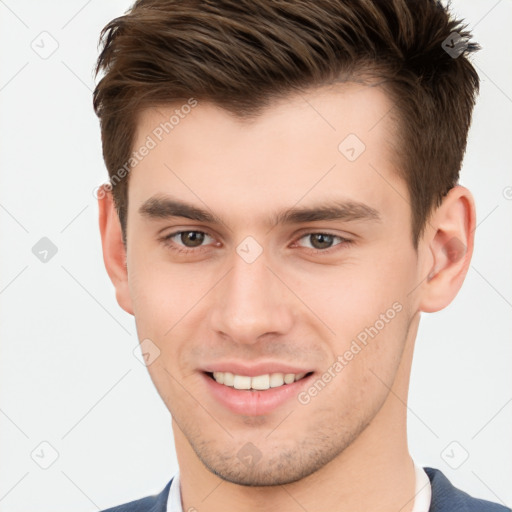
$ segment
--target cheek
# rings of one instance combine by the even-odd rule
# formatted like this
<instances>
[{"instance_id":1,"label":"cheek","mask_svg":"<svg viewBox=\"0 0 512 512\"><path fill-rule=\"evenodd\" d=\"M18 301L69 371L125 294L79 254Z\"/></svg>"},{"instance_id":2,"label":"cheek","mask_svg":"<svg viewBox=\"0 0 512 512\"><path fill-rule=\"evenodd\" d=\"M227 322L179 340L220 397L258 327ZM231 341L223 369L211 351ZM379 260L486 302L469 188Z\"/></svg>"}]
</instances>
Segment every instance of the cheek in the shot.
<instances>
[{"instance_id":1,"label":"cheek","mask_svg":"<svg viewBox=\"0 0 512 512\"><path fill-rule=\"evenodd\" d=\"M201 295L201 286L193 284L199 282L194 275L180 267L143 253L134 251L129 262L129 278L130 292L137 326L140 336L162 339L171 328L198 299Z\"/></svg>"},{"instance_id":2,"label":"cheek","mask_svg":"<svg viewBox=\"0 0 512 512\"><path fill-rule=\"evenodd\" d=\"M358 332L378 321L382 315L391 309L388 316L394 319L397 306L393 309L395 303L404 304L411 287L413 273L406 268L406 262L395 262L390 258L368 258L367 262L347 260L336 266L316 267L312 265L307 269L287 269L286 280L294 285L294 292L336 335L336 339L345 340L349 337L356 336Z\"/></svg>"},{"instance_id":3,"label":"cheek","mask_svg":"<svg viewBox=\"0 0 512 512\"><path fill-rule=\"evenodd\" d=\"M339 324L340 332L333 347L332 363L325 369L327 373L334 374L326 388L325 396L319 397L317 405L325 408L325 414L335 414L339 424L350 424L355 421L363 424L375 415L383 404L393 386L400 363L407 336L408 319L406 309L396 304L396 309L384 310L388 323L379 318L377 321L367 320L374 315L366 316L359 314L346 319L351 322L351 329L354 335L342 333L343 325Z\"/></svg>"},{"instance_id":4,"label":"cheek","mask_svg":"<svg viewBox=\"0 0 512 512\"><path fill-rule=\"evenodd\" d=\"M386 390L379 378L390 386L399 363L406 340L409 321L408 312L409 293L412 280L411 259L400 261L384 253L377 261L364 264L348 261L343 265L296 276L298 287L297 293L331 332L326 334L324 345L329 358L326 362L326 369L336 374L334 389L343 394L343 389L351 391L353 400L362 393L379 393ZM340 356L343 370L338 373L332 367Z\"/></svg>"}]
</instances>

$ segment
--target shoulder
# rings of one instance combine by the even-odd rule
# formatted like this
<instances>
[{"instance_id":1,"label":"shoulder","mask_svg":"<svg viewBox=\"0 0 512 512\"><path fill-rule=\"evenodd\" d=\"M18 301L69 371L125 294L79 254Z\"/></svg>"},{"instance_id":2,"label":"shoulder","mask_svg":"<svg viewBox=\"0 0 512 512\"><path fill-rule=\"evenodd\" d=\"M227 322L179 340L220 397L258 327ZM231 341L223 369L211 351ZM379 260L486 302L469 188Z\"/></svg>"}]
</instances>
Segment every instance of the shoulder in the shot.
<instances>
[{"instance_id":1,"label":"shoulder","mask_svg":"<svg viewBox=\"0 0 512 512\"><path fill-rule=\"evenodd\" d=\"M172 479L171 479L162 491L158 494L153 495L107 509L101 512L165 512L167 507L167 501Z\"/></svg>"},{"instance_id":2,"label":"shoulder","mask_svg":"<svg viewBox=\"0 0 512 512\"><path fill-rule=\"evenodd\" d=\"M444 474L439 470L433 468L425 467L424 469L428 476L431 483L432 492L430 512L511 512L511 509L499 504L484 500L475 498L453 486Z\"/></svg>"}]
</instances>

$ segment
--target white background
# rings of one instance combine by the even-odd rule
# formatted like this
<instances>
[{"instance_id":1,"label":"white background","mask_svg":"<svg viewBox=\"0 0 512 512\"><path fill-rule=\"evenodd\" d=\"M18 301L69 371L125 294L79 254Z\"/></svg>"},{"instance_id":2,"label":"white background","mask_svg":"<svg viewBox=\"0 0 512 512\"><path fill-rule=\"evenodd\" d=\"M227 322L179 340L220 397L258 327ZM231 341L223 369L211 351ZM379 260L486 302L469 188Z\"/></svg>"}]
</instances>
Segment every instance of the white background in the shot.
<instances>
[{"instance_id":1,"label":"white background","mask_svg":"<svg viewBox=\"0 0 512 512\"><path fill-rule=\"evenodd\" d=\"M0 402L0 511L94 511L160 491L177 469L169 415L142 365L132 353L137 344L133 319L119 308L103 265L93 189L107 178L101 154L99 125L92 108L93 70L100 28L130 6L128 1L75 0L71 1L0 0L0 259ZM457 299L444 312L423 316L412 373L409 422L410 451L418 463L441 469L457 486L476 496L512 505L512 339L512 199L512 66L511 51L512 1L460 0L453 2L455 11L467 19L483 49L474 60L483 82L471 132L461 182L475 193L478 218L475 255L466 281ZM41 237L48 237L59 251L44 264L31 251ZM58 43L56 51L44 60L31 48L43 38L46 51ZM469 457L458 469L451 469L441 455L446 446L454 466L468 451ZM50 463L52 450L43 441L49 442L59 457L48 469L42 469L35 461Z\"/></svg>"}]
</instances>

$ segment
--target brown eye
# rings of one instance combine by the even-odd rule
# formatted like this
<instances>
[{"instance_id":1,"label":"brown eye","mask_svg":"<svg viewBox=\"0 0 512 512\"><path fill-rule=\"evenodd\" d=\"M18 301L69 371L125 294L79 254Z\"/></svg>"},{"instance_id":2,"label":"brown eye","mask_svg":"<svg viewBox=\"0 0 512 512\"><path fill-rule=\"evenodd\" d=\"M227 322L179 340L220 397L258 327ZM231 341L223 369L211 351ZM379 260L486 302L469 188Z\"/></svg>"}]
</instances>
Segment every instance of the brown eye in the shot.
<instances>
[{"instance_id":1,"label":"brown eye","mask_svg":"<svg viewBox=\"0 0 512 512\"><path fill-rule=\"evenodd\" d=\"M205 238L205 233L198 231L184 231L180 233L180 240L184 246L189 247L195 247L200 246L203 242Z\"/></svg>"},{"instance_id":2,"label":"brown eye","mask_svg":"<svg viewBox=\"0 0 512 512\"><path fill-rule=\"evenodd\" d=\"M327 252L332 248L339 245L341 249L341 247L349 245L351 241L340 236L331 234L318 232L319 233L309 233L301 237L299 240L303 240L307 243L298 243L303 247L314 250L328 253Z\"/></svg>"},{"instance_id":3,"label":"brown eye","mask_svg":"<svg viewBox=\"0 0 512 512\"><path fill-rule=\"evenodd\" d=\"M309 235L312 247L316 249L325 249L330 248L332 244L335 237L332 235L320 233L315 233Z\"/></svg>"},{"instance_id":4,"label":"brown eye","mask_svg":"<svg viewBox=\"0 0 512 512\"><path fill-rule=\"evenodd\" d=\"M205 242L211 242L215 240L211 236L204 232L195 230L189 230L185 231L178 231L162 237L162 241L166 247L181 253L194 253L203 249L207 250L207 246Z\"/></svg>"}]
</instances>

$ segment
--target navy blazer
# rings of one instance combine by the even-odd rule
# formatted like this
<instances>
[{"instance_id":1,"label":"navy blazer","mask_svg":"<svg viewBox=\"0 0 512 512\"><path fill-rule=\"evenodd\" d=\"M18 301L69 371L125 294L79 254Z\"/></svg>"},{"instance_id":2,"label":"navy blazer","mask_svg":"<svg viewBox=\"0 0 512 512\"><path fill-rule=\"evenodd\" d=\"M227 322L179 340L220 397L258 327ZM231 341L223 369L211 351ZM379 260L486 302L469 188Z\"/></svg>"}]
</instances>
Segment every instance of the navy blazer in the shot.
<instances>
[{"instance_id":1,"label":"navy blazer","mask_svg":"<svg viewBox=\"0 0 512 512\"><path fill-rule=\"evenodd\" d=\"M430 479L432 494L429 512L511 512L511 509L495 503L484 500L473 498L466 493L454 487L441 471L433 468L425 467L424 469ZM166 512L167 500L172 480L172 478L160 494L133 501L129 503L111 508L103 512Z\"/></svg>"}]
</instances>

